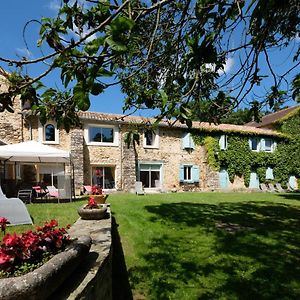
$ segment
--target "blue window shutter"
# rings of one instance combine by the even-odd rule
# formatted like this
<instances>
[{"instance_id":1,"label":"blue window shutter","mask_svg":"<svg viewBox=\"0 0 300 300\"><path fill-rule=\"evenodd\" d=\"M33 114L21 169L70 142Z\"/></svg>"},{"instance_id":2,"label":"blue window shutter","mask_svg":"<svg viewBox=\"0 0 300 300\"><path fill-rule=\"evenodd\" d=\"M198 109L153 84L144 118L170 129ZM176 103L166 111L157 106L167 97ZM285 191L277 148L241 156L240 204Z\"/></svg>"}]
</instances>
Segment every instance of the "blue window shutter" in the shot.
<instances>
[{"instance_id":1,"label":"blue window shutter","mask_svg":"<svg viewBox=\"0 0 300 300\"><path fill-rule=\"evenodd\" d=\"M184 133L182 140L182 148L185 149L189 148L189 133Z\"/></svg>"},{"instance_id":2,"label":"blue window shutter","mask_svg":"<svg viewBox=\"0 0 300 300\"><path fill-rule=\"evenodd\" d=\"M266 179L270 179L273 180L274 178L273 173L273 169L270 167L269 166L266 170Z\"/></svg>"},{"instance_id":3,"label":"blue window shutter","mask_svg":"<svg viewBox=\"0 0 300 300\"><path fill-rule=\"evenodd\" d=\"M184 182L184 166L182 165L180 165L179 172L179 178L180 182Z\"/></svg>"},{"instance_id":4,"label":"blue window shutter","mask_svg":"<svg viewBox=\"0 0 300 300\"><path fill-rule=\"evenodd\" d=\"M260 142L260 149L261 151L265 151L265 139L262 138Z\"/></svg>"},{"instance_id":5,"label":"blue window shutter","mask_svg":"<svg viewBox=\"0 0 300 300\"><path fill-rule=\"evenodd\" d=\"M247 141L249 142L249 147L251 151L252 149L252 139L251 138Z\"/></svg>"},{"instance_id":6,"label":"blue window shutter","mask_svg":"<svg viewBox=\"0 0 300 300\"><path fill-rule=\"evenodd\" d=\"M189 133L189 139L190 145L190 149L195 149L195 146L192 135Z\"/></svg>"},{"instance_id":7,"label":"blue window shutter","mask_svg":"<svg viewBox=\"0 0 300 300\"><path fill-rule=\"evenodd\" d=\"M219 145L221 150L225 150L225 135L221 135L219 142Z\"/></svg>"},{"instance_id":8,"label":"blue window shutter","mask_svg":"<svg viewBox=\"0 0 300 300\"><path fill-rule=\"evenodd\" d=\"M277 142L275 141L273 141L272 148L272 152L274 152L275 151L277 146Z\"/></svg>"},{"instance_id":9,"label":"blue window shutter","mask_svg":"<svg viewBox=\"0 0 300 300\"><path fill-rule=\"evenodd\" d=\"M192 168L192 179L194 183L199 183L200 179L200 174L199 167L195 165Z\"/></svg>"}]
</instances>

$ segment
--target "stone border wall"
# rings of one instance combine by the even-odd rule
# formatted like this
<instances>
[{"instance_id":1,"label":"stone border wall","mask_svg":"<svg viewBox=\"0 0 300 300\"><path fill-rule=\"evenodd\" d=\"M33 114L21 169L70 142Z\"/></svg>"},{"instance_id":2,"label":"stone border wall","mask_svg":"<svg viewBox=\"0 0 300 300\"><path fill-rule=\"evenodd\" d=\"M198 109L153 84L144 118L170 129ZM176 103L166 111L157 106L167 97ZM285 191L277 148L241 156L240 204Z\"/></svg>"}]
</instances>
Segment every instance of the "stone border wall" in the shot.
<instances>
[{"instance_id":1,"label":"stone border wall","mask_svg":"<svg viewBox=\"0 0 300 300\"><path fill-rule=\"evenodd\" d=\"M49 299L82 299L89 300L103 299L108 300L112 299L112 241L111 232L112 222L110 214L109 218L100 220L83 220L79 218L69 231L71 238L76 238L85 235L89 235L92 240L92 245L88 254L79 266L63 284Z\"/></svg>"}]
</instances>

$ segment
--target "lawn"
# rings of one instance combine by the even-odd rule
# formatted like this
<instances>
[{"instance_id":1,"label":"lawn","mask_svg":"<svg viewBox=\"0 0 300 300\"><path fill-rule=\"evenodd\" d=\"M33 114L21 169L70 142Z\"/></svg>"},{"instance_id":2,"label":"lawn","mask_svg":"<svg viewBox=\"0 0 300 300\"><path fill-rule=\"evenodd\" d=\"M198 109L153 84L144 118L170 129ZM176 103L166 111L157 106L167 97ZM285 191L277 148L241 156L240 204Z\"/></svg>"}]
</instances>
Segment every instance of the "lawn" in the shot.
<instances>
[{"instance_id":1,"label":"lawn","mask_svg":"<svg viewBox=\"0 0 300 300\"><path fill-rule=\"evenodd\" d=\"M12 226L8 226L6 232L11 233L15 232L19 234L25 231L35 229L36 225L37 226L43 225L47 220L48 223L51 219L55 219L58 221L59 227L64 227L68 225L68 224L72 224L78 219L77 208L87 202L85 201L76 201L69 203L51 203L47 204L43 203L39 204L28 204L27 207L29 213L33 219L35 225L26 225Z\"/></svg>"},{"instance_id":2,"label":"lawn","mask_svg":"<svg viewBox=\"0 0 300 300\"><path fill-rule=\"evenodd\" d=\"M137 299L300 299L300 194L283 195L267 193L184 193L182 194L165 194L141 196L129 195L115 195L110 198L112 210L118 224L132 292Z\"/></svg>"},{"instance_id":3,"label":"lawn","mask_svg":"<svg viewBox=\"0 0 300 300\"><path fill-rule=\"evenodd\" d=\"M135 299L296 299L300 299L300 194L242 193L180 193L176 194L162 194L139 196L126 194L110 195L111 208L117 223L126 262L129 282ZM75 202L63 204L28 204L29 213L34 217L36 225L53 218L57 218L61 227L75 221L78 217L76 210L84 202ZM15 229L19 232L31 226L17 226L9 230ZM115 282L117 286L121 283Z\"/></svg>"}]
</instances>

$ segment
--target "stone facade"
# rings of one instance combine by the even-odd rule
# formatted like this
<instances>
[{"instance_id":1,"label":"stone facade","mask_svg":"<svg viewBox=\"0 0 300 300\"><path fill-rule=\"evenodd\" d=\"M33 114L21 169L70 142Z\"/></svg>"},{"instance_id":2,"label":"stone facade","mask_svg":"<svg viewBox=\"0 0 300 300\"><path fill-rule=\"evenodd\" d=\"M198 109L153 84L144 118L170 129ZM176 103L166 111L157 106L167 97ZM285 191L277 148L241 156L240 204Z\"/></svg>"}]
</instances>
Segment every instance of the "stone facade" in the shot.
<instances>
[{"instance_id":1,"label":"stone facade","mask_svg":"<svg viewBox=\"0 0 300 300\"><path fill-rule=\"evenodd\" d=\"M30 115L29 111L22 111L20 100L15 99L15 113L0 112L0 141L4 143L17 143L22 141L35 140L71 152L74 168L74 180L75 190L78 194L83 185L90 185L94 184L95 171L99 168L106 169L110 174L110 191L134 191L136 181L142 181L148 191L187 191L218 190L220 186L219 172L212 170L208 164L206 151L204 146L196 145L192 147L183 147L183 136L189 130L185 125L177 124L171 127L165 120L161 122L155 132L153 145L145 144L146 135L141 132L139 144L127 146L124 138L132 125L144 124L153 120L137 117L128 117L110 114L86 112L80 112L79 116L82 122L82 127L73 129L68 133L62 128L56 128L55 142L45 142L45 127L38 121L38 117ZM226 131L247 132L252 132L256 134L276 136L276 132L250 127L224 124L216 125L200 122L195 122L192 127L200 132L215 130L220 134L226 134ZM113 129L114 135L113 142L106 143L89 141L89 127ZM243 178L237 178L227 188L232 189L244 189ZM191 177L191 171L197 172L198 180L182 180L182 173L184 167L184 177ZM2 86L0 80L0 88L5 88L2 80Z\"/></svg>"}]
</instances>

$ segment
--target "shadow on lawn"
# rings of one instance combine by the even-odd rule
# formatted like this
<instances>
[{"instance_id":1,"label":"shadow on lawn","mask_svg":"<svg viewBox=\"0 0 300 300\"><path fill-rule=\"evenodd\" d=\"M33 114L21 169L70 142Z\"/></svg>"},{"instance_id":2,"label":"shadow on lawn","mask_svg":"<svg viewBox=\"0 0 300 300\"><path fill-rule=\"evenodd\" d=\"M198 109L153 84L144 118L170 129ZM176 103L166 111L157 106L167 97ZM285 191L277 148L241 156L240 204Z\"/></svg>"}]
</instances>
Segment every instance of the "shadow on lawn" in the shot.
<instances>
[{"instance_id":1,"label":"shadow on lawn","mask_svg":"<svg viewBox=\"0 0 300 300\"><path fill-rule=\"evenodd\" d=\"M151 294L155 299L165 299L173 296L181 289L181 298L202 299L300 299L300 208L282 204L277 204L266 202L240 202L238 203L223 203L216 205L189 203L181 203L163 204L155 206L145 206L146 210L152 214L150 222L160 222L167 228L177 228L178 234L181 230L183 235L173 234L166 230L166 234L151 240L147 252L142 255L145 262L144 266L129 270L131 282L135 285L149 278ZM198 231L201 238L195 237ZM199 250L200 256L194 257Z\"/></svg>"},{"instance_id":2,"label":"shadow on lawn","mask_svg":"<svg viewBox=\"0 0 300 300\"><path fill-rule=\"evenodd\" d=\"M118 230L118 225L114 217L112 217L112 241L113 245L112 268L112 300L129 300L133 299L132 293L130 287L128 279L128 275L125 260L121 241L120 236Z\"/></svg>"}]
</instances>

